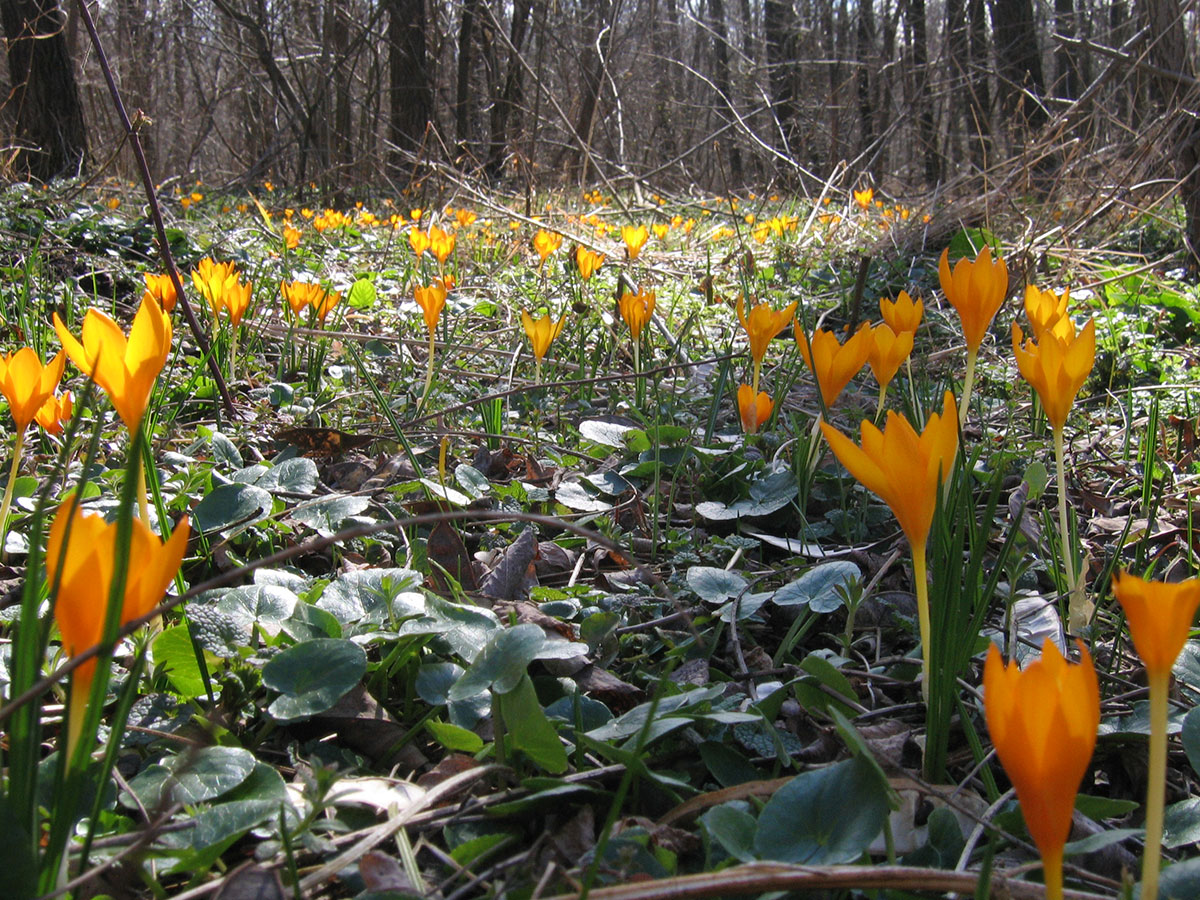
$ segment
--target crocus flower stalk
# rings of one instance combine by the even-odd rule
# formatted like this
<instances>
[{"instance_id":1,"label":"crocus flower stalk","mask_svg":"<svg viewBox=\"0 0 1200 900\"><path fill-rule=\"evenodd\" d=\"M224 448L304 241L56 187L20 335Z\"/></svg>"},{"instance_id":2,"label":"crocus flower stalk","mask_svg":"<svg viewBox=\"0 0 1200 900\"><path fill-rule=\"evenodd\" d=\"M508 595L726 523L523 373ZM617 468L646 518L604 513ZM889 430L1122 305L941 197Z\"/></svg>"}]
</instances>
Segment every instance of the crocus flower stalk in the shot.
<instances>
[{"instance_id":1,"label":"crocus flower stalk","mask_svg":"<svg viewBox=\"0 0 1200 900\"><path fill-rule=\"evenodd\" d=\"M1145 823L1145 838L1141 885L1141 897L1157 898L1163 833L1167 750L1168 699L1171 670L1188 637L1190 628L1200 602L1200 581L1194 578L1177 583L1147 581L1122 571L1113 577L1113 592L1125 612L1131 638L1146 670L1149 690L1150 730Z\"/></svg>"},{"instance_id":2,"label":"crocus flower stalk","mask_svg":"<svg viewBox=\"0 0 1200 900\"><path fill-rule=\"evenodd\" d=\"M423 316L429 335L428 361L426 379L421 398L418 404L418 411L422 409L431 389L434 369L434 358L436 346L436 329L446 300L447 292L446 284L441 281L435 281L427 286L414 285L414 299L423 312Z\"/></svg>"},{"instance_id":3,"label":"crocus flower stalk","mask_svg":"<svg viewBox=\"0 0 1200 900\"><path fill-rule=\"evenodd\" d=\"M746 434L755 434L761 425L768 420L773 410L773 403L767 392L756 392L751 386L743 384L738 388L737 397L740 418Z\"/></svg>"},{"instance_id":4,"label":"crocus flower stalk","mask_svg":"<svg viewBox=\"0 0 1200 900\"><path fill-rule=\"evenodd\" d=\"M898 371L900 365L908 359L913 347L913 331L903 331L897 334L886 322L874 326L870 333L867 362L880 388L876 416L876 420L882 412L888 386Z\"/></svg>"},{"instance_id":5,"label":"crocus flower stalk","mask_svg":"<svg viewBox=\"0 0 1200 900\"><path fill-rule=\"evenodd\" d=\"M565 313L556 323L548 313L535 321L527 311L523 310L521 314L524 331L530 342L535 359L536 383L540 384L542 379L542 362L552 343L561 332L565 324L566 317Z\"/></svg>"},{"instance_id":6,"label":"crocus flower stalk","mask_svg":"<svg viewBox=\"0 0 1200 900\"><path fill-rule=\"evenodd\" d=\"M865 322L844 344L839 344L834 332L819 328L810 339L802 327L795 326L795 339L802 358L816 379L818 384L823 410L828 411L849 382L867 361L871 343L870 324Z\"/></svg>"},{"instance_id":7,"label":"crocus flower stalk","mask_svg":"<svg viewBox=\"0 0 1200 900\"><path fill-rule=\"evenodd\" d=\"M640 291L636 294L625 291L618 301L619 312L631 331L635 373L640 373L640 336L644 328L650 322L655 306L655 293L651 291Z\"/></svg>"},{"instance_id":8,"label":"crocus flower stalk","mask_svg":"<svg viewBox=\"0 0 1200 900\"><path fill-rule=\"evenodd\" d=\"M117 324L103 312L93 308L85 314L80 342L73 336L55 312L54 317L55 328L67 355L76 366L104 390L133 439L141 426L156 379L165 362L171 346L172 330L170 320L155 301L143 299L134 318L128 339ZM139 467L139 511L143 521L149 520L144 467Z\"/></svg>"},{"instance_id":9,"label":"crocus flower stalk","mask_svg":"<svg viewBox=\"0 0 1200 900\"><path fill-rule=\"evenodd\" d=\"M745 312L743 296L739 295L736 308L738 317L747 335L753 363L751 390L757 397L761 365L771 341L792 321L798 304L794 302L777 312L768 303L758 303L753 306L748 316Z\"/></svg>"},{"instance_id":10,"label":"crocus flower stalk","mask_svg":"<svg viewBox=\"0 0 1200 900\"><path fill-rule=\"evenodd\" d=\"M1014 323L1012 332L1013 348L1021 375L1036 390L1053 433L1058 491L1058 508L1060 535L1067 587L1069 591L1069 625L1074 630L1086 627L1093 608L1085 596L1082 573L1076 573L1073 549L1070 544L1066 491L1064 434L1066 421L1076 395L1093 368L1095 351L1095 323L1090 319L1077 336L1072 319L1065 315L1044 331L1038 341L1025 340L1020 326Z\"/></svg>"},{"instance_id":11,"label":"crocus flower stalk","mask_svg":"<svg viewBox=\"0 0 1200 900\"><path fill-rule=\"evenodd\" d=\"M104 635L106 614L117 558L117 523L107 524L101 516L83 514L74 498L61 505L49 532L46 556L47 582L55 594L54 615L61 634L65 653L72 657L99 643ZM133 519L129 548L129 560L120 612L121 625L147 614L160 602L179 569L190 531L187 518L181 521L165 544L141 520ZM94 657L80 665L71 676L66 752L71 755L81 734L96 665Z\"/></svg>"},{"instance_id":12,"label":"crocus flower stalk","mask_svg":"<svg viewBox=\"0 0 1200 900\"><path fill-rule=\"evenodd\" d=\"M1047 900L1060 900L1063 896L1062 852L1068 837L1076 794L1094 751L1100 716L1098 682L1089 653L1080 641L1081 663L1069 664L1051 640L1045 640L1041 658L1020 671L1015 661L1005 665L995 644L990 648L984 670L985 721L997 754L1014 787L1031 837L1040 851Z\"/></svg>"},{"instance_id":13,"label":"crocus flower stalk","mask_svg":"<svg viewBox=\"0 0 1200 900\"><path fill-rule=\"evenodd\" d=\"M861 425L862 447L857 446L837 429L822 420L819 425L828 443L843 466L863 485L884 500L894 514L910 545L922 648L923 694L929 695L929 647L931 628L926 571L926 548L942 482L949 476L958 449L958 424L953 394L946 390L942 414L931 413L920 435L903 416L889 410L883 431L864 419Z\"/></svg>"},{"instance_id":14,"label":"crocus flower stalk","mask_svg":"<svg viewBox=\"0 0 1200 900\"><path fill-rule=\"evenodd\" d=\"M973 262L962 258L951 271L948 259L949 249L944 250L939 262L939 279L944 294L960 315L967 348L967 365L960 408L960 424L964 423L969 407L979 347L1008 290L1008 274L1006 265L1002 259L992 259L990 247L985 246Z\"/></svg>"},{"instance_id":15,"label":"crocus flower stalk","mask_svg":"<svg viewBox=\"0 0 1200 900\"><path fill-rule=\"evenodd\" d=\"M37 417L42 407L52 398L64 371L66 358L62 350L48 364L43 365L37 353L31 348L25 347L10 355L0 356L0 391L7 401L15 426L16 434L10 471L0 508L0 557L3 556L7 532L7 523L24 443L25 430Z\"/></svg>"}]
</instances>

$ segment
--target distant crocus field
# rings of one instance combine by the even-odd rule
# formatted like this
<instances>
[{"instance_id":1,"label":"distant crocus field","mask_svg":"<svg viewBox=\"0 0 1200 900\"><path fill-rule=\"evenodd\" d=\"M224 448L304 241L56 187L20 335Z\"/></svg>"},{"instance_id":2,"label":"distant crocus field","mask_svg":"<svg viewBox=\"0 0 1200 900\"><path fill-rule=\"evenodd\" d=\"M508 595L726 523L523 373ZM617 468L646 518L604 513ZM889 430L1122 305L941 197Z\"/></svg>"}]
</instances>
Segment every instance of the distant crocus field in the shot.
<instances>
[{"instance_id":1,"label":"distant crocus field","mask_svg":"<svg viewBox=\"0 0 1200 900\"><path fill-rule=\"evenodd\" d=\"M521 205L473 195L327 208L264 185L249 196L220 196L199 185L166 203L170 261L158 252L136 196L111 185L68 204L13 192L3 207L17 247L9 253L0 375L11 464L0 515L5 562L1 817L12 896L219 897L737 896L820 888L838 896L1199 897L1200 644L1190 639L1200 596L1190 504L1196 478L1194 355L1200 295L1173 258L1148 249L1162 218L1117 215L1068 245L1069 204L1040 211L1044 231L1002 220L958 222L954 207L914 209L859 186L810 198L549 197Z\"/></svg>"}]
</instances>

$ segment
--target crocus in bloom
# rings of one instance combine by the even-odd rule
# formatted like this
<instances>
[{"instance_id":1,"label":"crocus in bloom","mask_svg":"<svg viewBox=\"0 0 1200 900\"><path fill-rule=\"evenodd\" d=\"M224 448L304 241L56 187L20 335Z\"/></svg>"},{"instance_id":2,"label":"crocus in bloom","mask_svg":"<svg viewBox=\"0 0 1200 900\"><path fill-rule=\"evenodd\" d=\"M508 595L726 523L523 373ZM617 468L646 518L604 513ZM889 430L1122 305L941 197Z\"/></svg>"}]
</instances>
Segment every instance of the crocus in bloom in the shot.
<instances>
[{"instance_id":1,"label":"crocus in bloom","mask_svg":"<svg viewBox=\"0 0 1200 900\"><path fill-rule=\"evenodd\" d=\"M824 408L829 409L849 382L866 363L871 346L870 323L863 323L855 333L843 344L839 344L834 332L819 328L810 339L798 324L793 331L802 358L818 382Z\"/></svg>"},{"instance_id":2,"label":"crocus in bloom","mask_svg":"<svg viewBox=\"0 0 1200 900\"><path fill-rule=\"evenodd\" d=\"M636 345L644 328L651 318L655 307L655 293L651 291L640 291L636 294L626 291L621 297L618 303L620 314L630 329L634 341Z\"/></svg>"},{"instance_id":3,"label":"crocus in bloom","mask_svg":"<svg viewBox=\"0 0 1200 900\"><path fill-rule=\"evenodd\" d=\"M430 227L428 234L429 240L429 249L437 260L440 267L444 266L449 257L453 252L456 242L456 236L454 232L447 232L435 225Z\"/></svg>"},{"instance_id":4,"label":"crocus in bloom","mask_svg":"<svg viewBox=\"0 0 1200 900\"><path fill-rule=\"evenodd\" d=\"M888 326L897 334L905 331L914 332L918 329L923 316L923 302L918 298L915 302L906 291L901 290L896 300L892 301L882 298L879 303L881 315Z\"/></svg>"},{"instance_id":5,"label":"crocus in bloom","mask_svg":"<svg viewBox=\"0 0 1200 900\"><path fill-rule=\"evenodd\" d=\"M539 268L543 266L548 258L560 248L563 239L562 235L550 232L544 229L539 229L532 239L532 244L540 259Z\"/></svg>"},{"instance_id":6,"label":"crocus in bloom","mask_svg":"<svg viewBox=\"0 0 1200 900\"><path fill-rule=\"evenodd\" d=\"M996 646L991 646L984 668L985 721L997 754L1016 791L1027 827L1042 858L1046 895L1049 900L1061 900L1063 895L1062 852L1068 838L1076 794L1094 752L1100 716L1098 682L1091 659L1082 642L1078 642L1081 663L1069 664L1051 640L1044 641L1042 657L1021 671L1015 661L1005 665Z\"/></svg>"},{"instance_id":7,"label":"crocus in bloom","mask_svg":"<svg viewBox=\"0 0 1200 900\"><path fill-rule=\"evenodd\" d=\"M965 374L960 416L963 422L968 411L978 351L986 332L1007 294L1008 284L1007 268L1002 258L992 259L990 248L985 246L973 262L964 258L959 260L952 271L948 259L948 247L939 260L939 279L944 294L960 315L967 348L967 369Z\"/></svg>"},{"instance_id":8,"label":"crocus in bloom","mask_svg":"<svg viewBox=\"0 0 1200 900\"><path fill-rule=\"evenodd\" d=\"M1023 334L1018 324L1013 323L1013 346L1020 374L1036 389L1052 429L1055 453L1060 534L1069 597L1069 626L1075 630L1085 627L1090 618L1093 606L1086 597L1083 573L1075 570L1075 555L1069 543L1065 473L1065 423L1077 393L1091 371L1094 363L1095 343L1094 323L1091 319L1077 336L1072 319L1065 314L1042 333L1040 341L1022 340Z\"/></svg>"},{"instance_id":9,"label":"crocus in bloom","mask_svg":"<svg viewBox=\"0 0 1200 900\"><path fill-rule=\"evenodd\" d=\"M282 233L285 246L287 250L295 250L299 245L301 240L302 234L299 230L290 225L285 225Z\"/></svg>"},{"instance_id":10,"label":"crocus in bloom","mask_svg":"<svg viewBox=\"0 0 1200 900\"><path fill-rule=\"evenodd\" d=\"M101 516L85 515L72 499L61 505L49 532L46 556L47 581L52 590L57 586L53 612L61 634L65 653L72 657L96 645L102 639L117 553L117 523L106 523ZM148 614L160 602L179 569L190 532L187 518L182 520L164 544L141 520L133 519L123 600L120 610L121 625ZM67 753L72 751L80 735L96 665L95 658L78 667L71 676Z\"/></svg>"},{"instance_id":11,"label":"crocus in bloom","mask_svg":"<svg viewBox=\"0 0 1200 900\"><path fill-rule=\"evenodd\" d=\"M1176 583L1148 581L1122 571L1113 578L1113 592L1124 610L1131 638L1146 670L1149 689L1150 717L1149 757L1145 822L1146 830L1142 871L1141 896L1147 898L1157 897L1163 832L1166 779L1168 707L1171 670L1187 639L1200 602L1200 580L1190 579Z\"/></svg>"},{"instance_id":12,"label":"crocus in bloom","mask_svg":"<svg viewBox=\"0 0 1200 900\"><path fill-rule=\"evenodd\" d=\"M889 410L883 431L864 419L861 425L862 448L824 420L819 424L830 446L841 463L861 484L884 500L895 516L909 542L913 557L914 581L917 598L925 682L923 688L928 696L930 620L926 574L926 547L942 481L948 477L958 449L958 427L954 396L947 390L942 413L929 414L924 430L919 435L905 417Z\"/></svg>"},{"instance_id":13,"label":"crocus in bloom","mask_svg":"<svg viewBox=\"0 0 1200 900\"><path fill-rule=\"evenodd\" d=\"M171 346L172 328L169 320L156 302L143 300L135 315L128 339L117 324L103 312L93 308L85 314L80 341L73 336L55 312L54 319L55 328L67 354L74 364L104 390L131 434L135 433L142 422L155 381L167 358Z\"/></svg>"},{"instance_id":14,"label":"crocus in bloom","mask_svg":"<svg viewBox=\"0 0 1200 900\"><path fill-rule=\"evenodd\" d=\"M630 261L637 259L648 238L649 233L646 225L642 224L637 226L622 226L621 235L626 247L628 257Z\"/></svg>"},{"instance_id":15,"label":"crocus in bloom","mask_svg":"<svg viewBox=\"0 0 1200 900\"><path fill-rule=\"evenodd\" d=\"M761 425L768 420L773 410L773 402L766 392L756 392L750 385L740 384L737 394L737 399L740 417L745 434L755 434Z\"/></svg>"},{"instance_id":16,"label":"crocus in bloom","mask_svg":"<svg viewBox=\"0 0 1200 900\"><path fill-rule=\"evenodd\" d=\"M65 423L69 421L73 414L73 394L68 390L60 395L56 394L49 397L38 411L34 419L46 433L56 435L62 433Z\"/></svg>"},{"instance_id":17,"label":"crocus in bloom","mask_svg":"<svg viewBox=\"0 0 1200 900\"><path fill-rule=\"evenodd\" d=\"M445 284L436 280L427 286L414 286L414 298L418 306L422 309L424 320L428 330L432 336L436 330L447 295L447 290Z\"/></svg>"},{"instance_id":18,"label":"crocus in bloom","mask_svg":"<svg viewBox=\"0 0 1200 900\"><path fill-rule=\"evenodd\" d=\"M418 228L413 228L409 230L408 239L415 255L419 259L422 254L431 247L431 242L430 237L428 233Z\"/></svg>"},{"instance_id":19,"label":"crocus in bloom","mask_svg":"<svg viewBox=\"0 0 1200 900\"><path fill-rule=\"evenodd\" d=\"M281 283L281 294L286 304L292 311L295 316L299 317L305 308L309 306L318 293L322 292L320 285L309 282L294 281Z\"/></svg>"},{"instance_id":20,"label":"crocus in bloom","mask_svg":"<svg viewBox=\"0 0 1200 900\"><path fill-rule=\"evenodd\" d=\"M910 356L913 346L913 332L909 331L896 332L885 322L874 326L870 331L871 338L868 350L867 362L880 388L877 414L883 407L887 388L901 365Z\"/></svg>"},{"instance_id":21,"label":"crocus in bloom","mask_svg":"<svg viewBox=\"0 0 1200 900\"><path fill-rule=\"evenodd\" d=\"M1033 285L1028 285L1025 292L1024 306L1034 339L1039 340L1044 332L1052 328L1066 317L1069 295L1069 289L1058 296L1051 291L1044 291Z\"/></svg>"},{"instance_id":22,"label":"crocus in bloom","mask_svg":"<svg viewBox=\"0 0 1200 900\"><path fill-rule=\"evenodd\" d=\"M605 261L604 254L590 250L581 245L576 248L576 262L581 278L585 281L589 280Z\"/></svg>"},{"instance_id":23,"label":"crocus in bloom","mask_svg":"<svg viewBox=\"0 0 1200 900\"><path fill-rule=\"evenodd\" d=\"M462 228L468 227L477 220L477 215L475 212L460 208L455 211L454 216L456 226Z\"/></svg>"},{"instance_id":24,"label":"crocus in bloom","mask_svg":"<svg viewBox=\"0 0 1200 900\"><path fill-rule=\"evenodd\" d=\"M661 241L665 241L670 229L670 223L659 223L651 226L651 229L656 238Z\"/></svg>"},{"instance_id":25,"label":"crocus in bloom","mask_svg":"<svg viewBox=\"0 0 1200 900\"><path fill-rule=\"evenodd\" d=\"M865 189L852 191L854 201L860 208L865 211L870 208L873 198L873 188L867 186Z\"/></svg>"},{"instance_id":26,"label":"crocus in bloom","mask_svg":"<svg viewBox=\"0 0 1200 900\"><path fill-rule=\"evenodd\" d=\"M790 323L796 311L797 303L793 302L782 310L776 311L768 303L757 303L751 309L748 316L745 312L744 298L739 294L736 309L739 320L747 334L753 365L752 389L757 393L759 376L761 365L771 341Z\"/></svg>"},{"instance_id":27,"label":"crocus in bloom","mask_svg":"<svg viewBox=\"0 0 1200 900\"><path fill-rule=\"evenodd\" d=\"M10 355L0 356L0 391L7 401L16 427L13 454L9 477L0 506L0 556L3 555L7 531L7 520L11 505L26 430L44 405L51 400L63 374L66 358L62 350L48 364L43 365L37 353L31 348L25 347Z\"/></svg>"},{"instance_id":28,"label":"crocus in bloom","mask_svg":"<svg viewBox=\"0 0 1200 900\"><path fill-rule=\"evenodd\" d=\"M543 360L551 345L564 328L566 317L565 313L556 323L548 313L535 320L527 311L522 310L521 316L524 330L530 342L534 356L539 364Z\"/></svg>"},{"instance_id":29,"label":"crocus in bloom","mask_svg":"<svg viewBox=\"0 0 1200 900\"><path fill-rule=\"evenodd\" d=\"M148 296L156 300L164 311L169 313L173 311L177 302L177 294L174 283L169 274L162 274L144 273L146 288L144 296Z\"/></svg>"},{"instance_id":30,"label":"crocus in bloom","mask_svg":"<svg viewBox=\"0 0 1200 900\"><path fill-rule=\"evenodd\" d=\"M232 262L217 263L212 259L206 257L199 262L192 273L193 283L198 293L203 297L210 307L215 317L221 309L224 283L230 279L236 279L238 274L236 267Z\"/></svg>"}]
</instances>

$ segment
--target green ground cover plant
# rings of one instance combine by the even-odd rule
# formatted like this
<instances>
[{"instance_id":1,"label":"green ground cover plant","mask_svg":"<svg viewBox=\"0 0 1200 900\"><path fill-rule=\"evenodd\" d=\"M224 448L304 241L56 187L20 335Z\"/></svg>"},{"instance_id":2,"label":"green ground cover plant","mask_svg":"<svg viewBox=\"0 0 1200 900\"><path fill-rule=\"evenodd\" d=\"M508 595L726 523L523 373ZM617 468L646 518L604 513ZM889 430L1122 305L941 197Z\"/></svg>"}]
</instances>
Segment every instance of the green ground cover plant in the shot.
<instances>
[{"instance_id":1,"label":"green ground cover plant","mask_svg":"<svg viewBox=\"0 0 1200 900\"><path fill-rule=\"evenodd\" d=\"M161 196L177 283L132 190L109 184L60 195L13 187L2 196L1 442L13 452L2 513L0 852L12 897L394 897L729 896L820 890L828 896L1074 896L1199 896L1200 643L1188 639L1200 596L1191 503L1197 473L1194 357L1200 293L1174 257L1129 250L1142 213L1090 220L1087 252L1001 218L961 223L951 202L927 208L831 187L813 200L782 196L624 198L547 194L530 203L462 188L330 208L303 191L190 189ZM1040 204L1035 214L1058 222L1072 207Z\"/></svg>"}]
</instances>

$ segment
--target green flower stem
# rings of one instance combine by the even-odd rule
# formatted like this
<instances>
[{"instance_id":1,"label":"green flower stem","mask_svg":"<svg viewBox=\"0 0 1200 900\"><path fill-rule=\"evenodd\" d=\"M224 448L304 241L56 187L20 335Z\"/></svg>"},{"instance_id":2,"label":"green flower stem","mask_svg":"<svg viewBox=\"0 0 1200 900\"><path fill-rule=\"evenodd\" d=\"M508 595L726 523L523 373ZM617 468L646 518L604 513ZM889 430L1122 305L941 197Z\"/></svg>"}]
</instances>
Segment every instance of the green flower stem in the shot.
<instances>
[{"instance_id":1,"label":"green flower stem","mask_svg":"<svg viewBox=\"0 0 1200 900\"><path fill-rule=\"evenodd\" d=\"M880 387L877 404L877 409L873 420L878 423L881 416L883 414L885 401L888 388L888 384L885 383L880 385Z\"/></svg>"},{"instance_id":2,"label":"green flower stem","mask_svg":"<svg viewBox=\"0 0 1200 900\"><path fill-rule=\"evenodd\" d=\"M926 542L912 543L913 571L917 601L922 660L922 698L928 705L930 694L930 668L929 664L931 632L931 624L927 578Z\"/></svg>"},{"instance_id":3,"label":"green flower stem","mask_svg":"<svg viewBox=\"0 0 1200 900\"><path fill-rule=\"evenodd\" d=\"M1145 825L1146 829L1141 884L1141 897L1145 900L1157 899L1163 833L1167 751L1167 734L1169 671L1149 673L1150 731Z\"/></svg>"},{"instance_id":4,"label":"green flower stem","mask_svg":"<svg viewBox=\"0 0 1200 900\"><path fill-rule=\"evenodd\" d=\"M959 428L964 428L967 418L973 385L978 352L977 350L968 350L966 372L964 378L962 399L959 409Z\"/></svg>"},{"instance_id":5,"label":"green flower stem","mask_svg":"<svg viewBox=\"0 0 1200 900\"><path fill-rule=\"evenodd\" d=\"M423 391L418 406L417 411L418 415L423 409L431 390L434 371L434 357L436 346L436 337L435 332L431 330L430 335L427 370Z\"/></svg>"},{"instance_id":6,"label":"green flower stem","mask_svg":"<svg viewBox=\"0 0 1200 900\"><path fill-rule=\"evenodd\" d=\"M14 443L13 456L9 476L0 508L0 558L3 558L7 532L7 524L16 480L18 476L20 460L24 442L25 429L21 429L17 434Z\"/></svg>"},{"instance_id":7,"label":"green flower stem","mask_svg":"<svg viewBox=\"0 0 1200 900\"><path fill-rule=\"evenodd\" d=\"M150 523L148 503L148 492L145 466L149 464L149 460L141 460L137 468L138 476L138 494L139 516L142 522L148 527L150 527ZM137 439L135 435L132 439Z\"/></svg>"},{"instance_id":8,"label":"green flower stem","mask_svg":"<svg viewBox=\"0 0 1200 900\"><path fill-rule=\"evenodd\" d=\"M752 375L752 393L754 398L757 399L761 367L761 361L757 360L754 360Z\"/></svg>"},{"instance_id":9,"label":"green flower stem","mask_svg":"<svg viewBox=\"0 0 1200 900\"><path fill-rule=\"evenodd\" d=\"M1053 429L1053 433L1058 493L1058 513L1060 532L1061 551L1063 559L1064 575L1068 593L1068 625L1074 632L1087 626L1090 613L1084 591L1082 572L1076 573L1075 568L1074 549L1071 544L1066 491L1064 429L1060 427Z\"/></svg>"}]
</instances>

